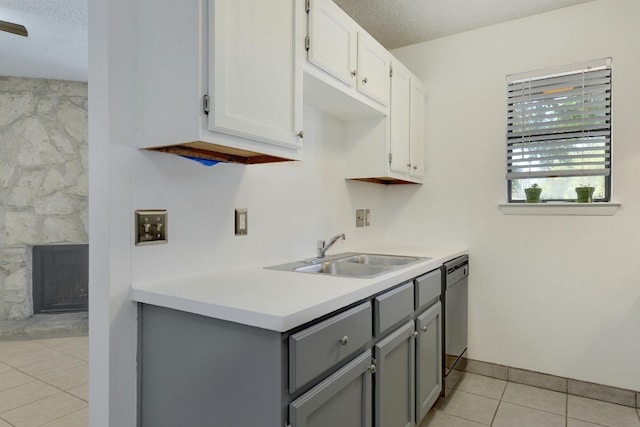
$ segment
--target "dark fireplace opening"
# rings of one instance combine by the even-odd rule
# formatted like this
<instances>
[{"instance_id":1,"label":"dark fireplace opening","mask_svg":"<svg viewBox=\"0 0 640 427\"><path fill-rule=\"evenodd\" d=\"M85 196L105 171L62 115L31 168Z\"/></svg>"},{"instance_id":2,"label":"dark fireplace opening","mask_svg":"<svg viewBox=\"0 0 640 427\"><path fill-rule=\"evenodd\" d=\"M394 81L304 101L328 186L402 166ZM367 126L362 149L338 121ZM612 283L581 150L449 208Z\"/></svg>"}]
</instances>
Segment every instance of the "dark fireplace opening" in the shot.
<instances>
[{"instance_id":1,"label":"dark fireplace opening","mask_svg":"<svg viewBox=\"0 0 640 427\"><path fill-rule=\"evenodd\" d=\"M33 247L32 283L33 297L33 308L34 314L41 313L53 313L83 311L88 311L88 244L74 244L70 245L46 245Z\"/></svg>"}]
</instances>

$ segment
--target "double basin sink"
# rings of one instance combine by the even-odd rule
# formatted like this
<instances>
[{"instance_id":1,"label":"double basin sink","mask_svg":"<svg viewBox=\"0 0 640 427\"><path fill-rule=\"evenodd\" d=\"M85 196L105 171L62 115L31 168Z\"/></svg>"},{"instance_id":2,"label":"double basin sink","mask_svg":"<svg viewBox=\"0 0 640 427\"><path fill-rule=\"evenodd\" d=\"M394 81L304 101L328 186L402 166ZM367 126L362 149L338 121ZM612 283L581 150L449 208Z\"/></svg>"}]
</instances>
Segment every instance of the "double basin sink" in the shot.
<instances>
[{"instance_id":1,"label":"double basin sink","mask_svg":"<svg viewBox=\"0 0 640 427\"><path fill-rule=\"evenodd\" d=\"M404 256L375 254L353 253L344 253L324 258L320 258L267 267L267 269L324 275L359 278L370 278L393 271L431 258L423 257Z\"/></svg>"}]
</instances>

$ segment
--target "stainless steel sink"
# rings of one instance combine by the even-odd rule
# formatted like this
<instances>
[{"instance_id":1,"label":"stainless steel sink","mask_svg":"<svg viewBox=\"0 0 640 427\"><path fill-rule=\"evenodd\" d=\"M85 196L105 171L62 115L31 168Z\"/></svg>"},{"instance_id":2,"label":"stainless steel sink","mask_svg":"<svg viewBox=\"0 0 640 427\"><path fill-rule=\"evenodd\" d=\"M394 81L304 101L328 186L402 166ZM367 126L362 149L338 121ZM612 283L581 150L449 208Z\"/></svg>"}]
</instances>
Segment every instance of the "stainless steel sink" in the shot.
<instances>
[{"instance_id":1,"label":"stainless steel sink","mask_svg":"<svg viewBox=\"0 0 640 427\"><path fill-rule=\"evenodd\" d=\"M372 277L385 272L389 271L389 268L382 266L361 264L348 262L331 261L308 265L301 267L295 268L294 271L299 272L334 275L337 276L360 277Z\"/></svg>"},{"instance_id":2,"label":"stainless steel sink","mask_svg":"<svg viewBox=\"0 0 640 427\"><path fill-rule=\"evenodd\" d=\"M339 259L337 262L355 263L368 265L391 266L399 266L409 264L421 259L417 257L415 257L388 255L366 254L359 254L357 255Z\"/></svg>"},{"instance_id":3,"label":"stainless steel sink","mask_svg":"<svg viewBox=\"0 0 640 427\"><path fill-rule=\"evenodd\" d=\"M430 259L425 257L402 256L378 254L350 253L344 253L323 258L319 258L267 267L267 269L305 273L346 277L361 278L370 278L393 271L418 262Z\"/></svg>"}]
</instances>

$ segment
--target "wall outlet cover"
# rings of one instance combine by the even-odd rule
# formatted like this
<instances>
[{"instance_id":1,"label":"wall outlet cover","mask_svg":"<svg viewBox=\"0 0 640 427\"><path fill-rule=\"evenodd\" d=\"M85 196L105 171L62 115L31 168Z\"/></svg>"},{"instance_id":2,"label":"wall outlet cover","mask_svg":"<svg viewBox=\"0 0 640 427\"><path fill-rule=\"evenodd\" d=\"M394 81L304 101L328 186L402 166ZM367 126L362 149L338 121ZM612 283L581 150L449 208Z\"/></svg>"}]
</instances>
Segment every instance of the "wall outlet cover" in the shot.
<instances>
[{"instance_id":1,"label":"wall outlet cover","mask_svg":"<svg viewBox=\"0 0 640 427\"><path fill-rule=\"evenodd\" d=\"M356 212L356 226L357 228L364 227L365 225L365 210L363 209L357 209Z\"/></svg>"}]
</instances>

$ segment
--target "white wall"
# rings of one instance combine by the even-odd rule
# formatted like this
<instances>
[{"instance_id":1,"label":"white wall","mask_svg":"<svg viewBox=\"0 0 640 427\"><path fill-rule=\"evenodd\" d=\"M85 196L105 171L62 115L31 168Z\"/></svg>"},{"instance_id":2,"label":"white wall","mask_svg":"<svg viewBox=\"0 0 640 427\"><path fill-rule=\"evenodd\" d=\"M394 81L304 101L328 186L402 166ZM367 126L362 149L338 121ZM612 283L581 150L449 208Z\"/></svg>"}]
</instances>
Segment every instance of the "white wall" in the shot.
<instances>
[{"instance_id":1,"label":"white wall","mask_svg":"<svg viewBox=\"0 0 640 427\"><path fill-rule=\"evenodd\" d=\"M476 359L640 391L640 262L640 192L636 191L640 162L640 116L638 74L640 66L637 43L640 38L640 3L636 0L601 0L400 49L393 52L425 81L427 92L426 124L427 152L427 183L421 187L387 190L387 205L402 207L388 212L387 239L415 237L436 245L468 240L471 256L469 357ZM622 202L622 208L614 217L530 216L504 216L496 205L505 201L506 186L504 177L505 75L610 56L613 60L613 200Z\"/></svg>"},{"instance_id":2,"label":"white wall","mask_svg":"<svg viewBox=\"0 0 640 427\"><path fill-rule=\"evenodd\" d=\"M132 209L168 209L169 244L163 245L133 247L132 252L132 282L144 282L244 266L267 266L278 262L315 256L317 239L327 239L337 233L346 232L347 241L338 243L331 251L340 252L349 247L358 246L383 235L383 186L368 183L345 181L345 164L342 158L343 124L308 107L304 109L305 141L302 161L246 166L235 164L218 164L210 168L173 155L137 150L132 151ZM234 208L248 208L248 236L234 236ZM355 228L355 212L356 208L370 208L372 212L372 226L368 228Z\"/></svg>"}]
</instances>

